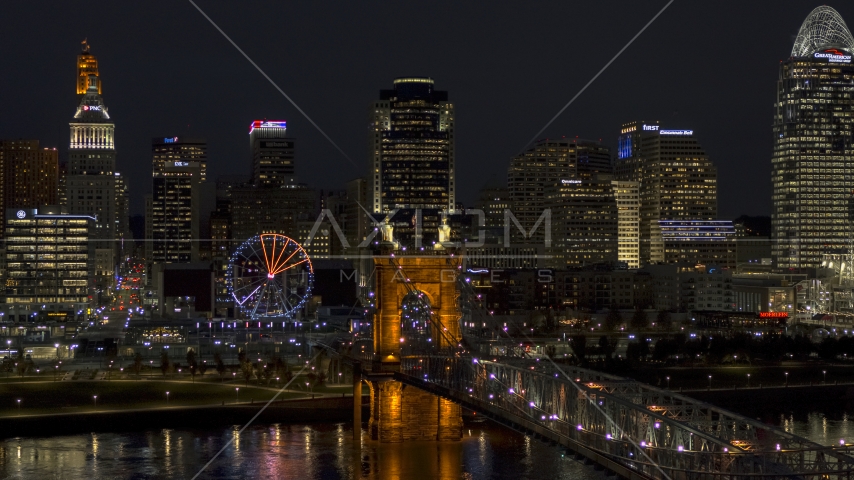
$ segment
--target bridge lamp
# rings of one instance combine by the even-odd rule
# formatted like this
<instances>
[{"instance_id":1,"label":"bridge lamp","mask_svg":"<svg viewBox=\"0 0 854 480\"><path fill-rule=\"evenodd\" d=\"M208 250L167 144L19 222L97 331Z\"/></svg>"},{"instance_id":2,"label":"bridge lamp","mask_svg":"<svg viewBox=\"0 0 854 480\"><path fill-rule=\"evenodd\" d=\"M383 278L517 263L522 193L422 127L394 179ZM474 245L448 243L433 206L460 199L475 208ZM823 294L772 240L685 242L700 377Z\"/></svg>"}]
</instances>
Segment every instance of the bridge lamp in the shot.
<instances>
[{"instance_id":1,"label":"bridge lamp","mask_svg":"<svg viewBox=\"0 0 854 480\"><path fill-rule=\"evenodd\" d=\"M529 405L529 406L533 408L534 406L535 408L535 404L534 402L530 402Z\"/></svg>"},{"instance_id":2,"label":"bridge lamp","mask_svg":"<svg viewBox=\"0 0 854 480\"><path fill-rule=\"evenodd\" d=\"M845 441L844 439L840 439L840 445L843 446L845 445Z\"/></svg>"},{"instance_id":3,"label":"bridge lamp","mask_svg":"<svg viewBox=\"0 0 854 480\"><path fill-rule=\"evenodd\" d=\"M648 444L644 441L641 441L639 446L642 448L645 448L647 445Z\"/></svg>"},{"instance_id":4,"label":"bridge lamp","mask_svg":"<svg viewBox=\"0 0 854 480\"><path fill-rule=\"evenodd\" d=\"M515 390L512 388L511 388L507 391L511 394L515 394Z\"/></svg>"},{"instance_id":5,"label":"bridge lamp","mask_svg":"<svg viewBox=\"0 0 854 480\"><path fill-rule=\"evenodd\" d=\"M579 431L583 430L583 426L580 424L577 425L577 430Z\"/></svg>"},{"instance_id":6,"label":"bridge lamp","mask_svg":"<svg viewBox=\"0 0 854 480\"><path fill-rule=\"evenodd\" d=\"M546 417L544 415L540 417L542 418L540 419L545 420Z\"/></svg>"},{"instance_id":7,"label":"bridge lamp","mask_svg":"<svg viewBox=\"0 0 854 480\"><path fill-rule=\"evenodd\" d=\"M679 452L683 452L684 451L684 447L681 445L680 444L677 448L678 453Z\"/></svg>"},{"instance_id":8,"label":"bridge lamp","mask_svg":"<svg viewBox=\"0 0 854 480\"><path fill-rule=\"evenodd\" d=\"M607 433L605 437L607 441L612 439L612 436L609 432L608 435Z\"/></svg>"},{"instance_id":9,"label":"bridge lamp","mask_svg":"<svg viewBox=\"0 0 854 480\"><path fill-rule=\"evenodd\" d=\"M776 450L779 451L781 450L781 448L780 444L776 444Z\"/></svg>"}]
</instances>

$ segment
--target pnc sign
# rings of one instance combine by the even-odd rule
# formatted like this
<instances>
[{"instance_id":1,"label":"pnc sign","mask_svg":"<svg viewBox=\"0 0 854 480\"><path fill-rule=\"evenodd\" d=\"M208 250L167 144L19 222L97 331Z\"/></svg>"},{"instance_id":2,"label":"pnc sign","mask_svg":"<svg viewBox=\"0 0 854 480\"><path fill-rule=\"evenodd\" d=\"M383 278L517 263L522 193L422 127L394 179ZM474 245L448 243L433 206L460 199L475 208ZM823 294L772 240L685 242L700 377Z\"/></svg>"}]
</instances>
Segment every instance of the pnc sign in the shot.
<instances>
[{"instance_id":1,"label":"pnc sign","mask_svg":"<svg viewBox=\"0 0 854 480\"><path fill-rule=\"evenodd\" d=\"M93 105L84 105L83 108L84 111L101 111L101 106Z\"/></svg>"},{"instance_id":2,"label":"pnc sign","mask_svg":"<svg viewBox=\"0 0 854 480\"><path fill-rule=\"evenodd\" d=\"M836 49L827 49L821 52L816 52L813 54L814 58L819 58L826 59L830 63L851 63L852 57L851 55L843 51Z\"/></svg>"}]
</instances>

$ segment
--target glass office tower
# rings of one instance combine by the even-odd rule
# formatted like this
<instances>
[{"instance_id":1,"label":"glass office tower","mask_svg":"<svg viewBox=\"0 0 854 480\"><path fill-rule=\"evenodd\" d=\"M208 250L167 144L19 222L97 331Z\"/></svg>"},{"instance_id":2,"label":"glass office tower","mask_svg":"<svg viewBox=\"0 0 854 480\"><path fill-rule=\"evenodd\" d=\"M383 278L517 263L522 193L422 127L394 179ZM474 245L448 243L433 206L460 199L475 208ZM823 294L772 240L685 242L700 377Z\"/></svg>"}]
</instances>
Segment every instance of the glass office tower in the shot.
<instances>
[{"instance_id":1,"label":"glass office tower","mask_svg":"<svg viewBox=\"0 0 854 480\"><path fill-rule=\"evenodd\" d=\"M774 147L772 159L772 200L773 254L778 268L795 269L820 266L822 255L846 253L852 233L851 229L854 194L854 126L851 119L854 106L854 66L851 62L854 40L843 19L831 7L821 6L812 11L801 27L789 59L781 63L774 114Z\"/></svg>"}]
</instances>

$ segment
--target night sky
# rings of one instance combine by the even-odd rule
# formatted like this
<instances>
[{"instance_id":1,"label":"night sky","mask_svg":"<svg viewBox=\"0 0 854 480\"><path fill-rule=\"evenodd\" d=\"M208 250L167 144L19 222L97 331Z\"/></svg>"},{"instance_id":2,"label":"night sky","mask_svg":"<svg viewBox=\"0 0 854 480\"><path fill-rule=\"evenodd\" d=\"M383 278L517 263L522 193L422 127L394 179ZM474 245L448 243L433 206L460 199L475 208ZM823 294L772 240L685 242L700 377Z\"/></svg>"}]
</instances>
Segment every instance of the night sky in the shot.
<instances>
[{"instance_id":1,"label":"night sky","mask_svg":"<svg viewBox=\"0 0 854 480\"><path fill-rule=\"evenodd\" d=\"M367 159L367 105L398 76L421 75L434 77L437 89L447 90L457 109L456 126L459 200L470 205L490 175L505 179L508 161L665 4L666 0L645 1L465 2L341 2L221 1L199 0L198 5L303 108L356 163L346 160L188 2L179 0L134 2L92 0L85 2L3 1L0 31L4 61L0 76L3 105L0 138L36 138L66 155L69 123L79 100L75 93L76 56L85 37L99 61L104 100L116 124L118 169L130 177L132 213L142 213L142 195L151 190L150 137L183 135L208 138L210 176L249 172L248 127L253 118L284 119L297 140L297 167L300 180L318 188L338 188L364 172ZM692 128L719 169L719 209L721 218L770 214L771 123L779 61L788 57L799 26L819 1L713 1L676 0L542 136L575 136L601 140L614 148L621 123L633 120L659 120L665 128ZM841 1L829 4L854 23L854 5Z\"/></svg>"}]
</instances>

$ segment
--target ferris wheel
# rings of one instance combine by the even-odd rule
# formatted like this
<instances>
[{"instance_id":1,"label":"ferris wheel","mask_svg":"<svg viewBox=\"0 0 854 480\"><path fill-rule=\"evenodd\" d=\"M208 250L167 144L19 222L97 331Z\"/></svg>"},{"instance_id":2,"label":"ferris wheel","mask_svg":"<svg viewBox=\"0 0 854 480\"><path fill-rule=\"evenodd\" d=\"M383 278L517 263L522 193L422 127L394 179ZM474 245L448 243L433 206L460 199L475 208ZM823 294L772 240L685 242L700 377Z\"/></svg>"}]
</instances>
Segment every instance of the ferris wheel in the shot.
<instances>
[{"instance_id":1,"label":"ferris wheel","mask_svg":"<svg viewBox=\"0 0 854 480\"><path fill-rule=\"evenodd\" d=\"M227 272L227 284L229 292L235 303L236 311L241 317L251 319L292 318L310 298L313 284L313 269L310 258L300 244L286 236L278 234L261 234L248 239L237 248L230 259Z\"/></svg>"}]
</instances>

